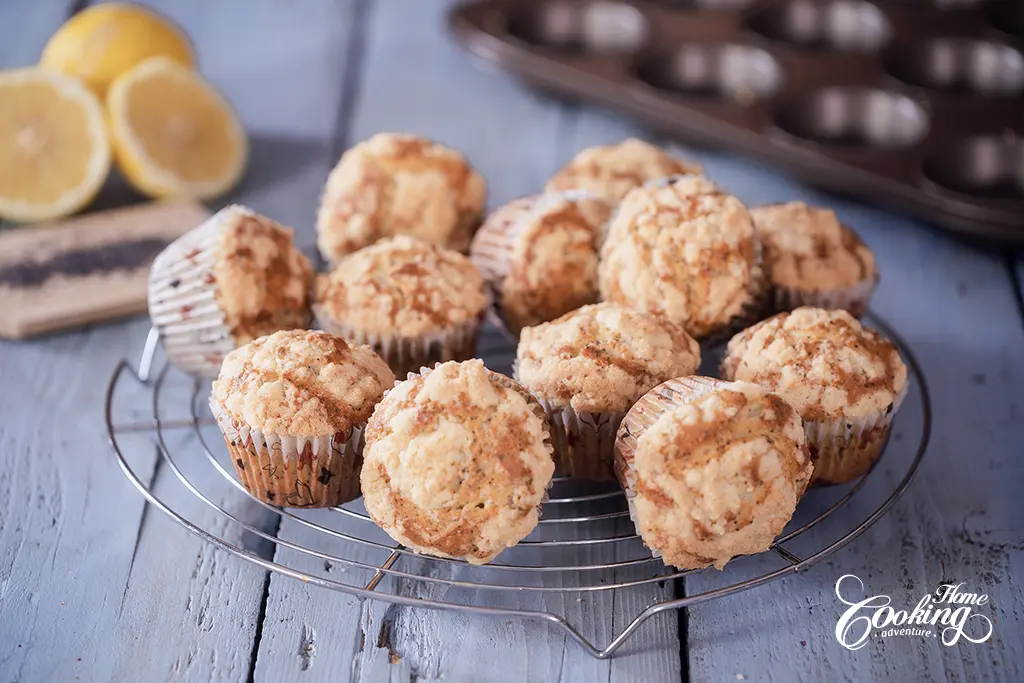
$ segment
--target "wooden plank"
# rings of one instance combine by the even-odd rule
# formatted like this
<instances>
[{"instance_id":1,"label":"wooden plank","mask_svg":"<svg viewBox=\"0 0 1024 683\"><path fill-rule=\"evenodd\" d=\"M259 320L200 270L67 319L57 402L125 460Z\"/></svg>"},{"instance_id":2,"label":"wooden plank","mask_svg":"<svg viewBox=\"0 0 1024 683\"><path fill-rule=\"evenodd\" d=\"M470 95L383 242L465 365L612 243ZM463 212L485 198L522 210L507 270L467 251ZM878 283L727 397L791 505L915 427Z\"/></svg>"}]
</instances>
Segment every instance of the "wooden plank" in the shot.
<instances>
[{"instance_id":1,"label":"wooden plank","mask_svg":"<svg viewBox=\"0 0 1024 683\"><path fill-rule=\"evenodd\" d=\"M28 343L0 342L0 384L8 389L0 393L4 427L0 432L0 571L0 639L6 644L0 657L0 680L69 680L89 672L102 658L117 619L118 602L125 584L144 503L117 472L106 447L100 407L107 377L119 357L138 354L143 325L129 326L120 325L65 334ZM153 453L150 448L136 465L143 479L151 477Z\"/></svg>"},{"instance_id":2,"label":"wooden plank","mask_svg":"<svg viewBox=\"0 0 1024 683\"><path fill-rule=\"evenodd\" d=\"M834 680L1020 680L1022 676L1022 589L1014 574L1024 562L1020 531L1010 531L1022 510L1010 488L1024 473L1020 448L1024 441L1021 383L1024 378L1024 332L1006 269L997 255L968 248L910 221L871 208L816 193L734 157L706 153L699 156L709 174L749 204L797 199L834 206L842 219L858 230L877 254L883 281L873 303L875 310L898 327L921 362L931 390L936 420L931 446L917 481L897 507L851 546L807 572L738 596L692 608L689 617L689 672L693 681L748 680L803 681ZM944 647L931 640L908 637L876 641L856 653L840 647L833 634L841 606L833 593L835 580L844 573L856 573L872 593L891 594L895 605L911 605L943 580L964 581L969 589L989 593L993 607L982 611L997 622L992 644ZM899 417L882 471L873 474L878 490L893 486L914 449L920 405L912 393ZM692 595L782 564L771 556L722 572L706 571L686 579L687 592ZM837 535L834 525L828 534L814 530L791 545L804 555ZM878 497L859 503L859 497L838 515L847 526L869 514ZM828 493L812 491L804 505L820 509Z\"/></svg>"},{"instance_id":3,"label":"wooden plank","mask_svg":"<svg viewBox=\"0 0 1024 683\"><path fill-rule=\"evenodd\" d=\"M0 639L5 645L0 656L0 680L59 680L90 679L114 625L143 510L143 502L114 470L104 441L100 404L108 373L121 356L137 354L145 325L120 325L53 336L30 343L0 342L0 384L8 390L0 393L0 409L5 421L0 433L0 606ZM71 2L7 3L0 27L0 68L34 63L46 39L66 17ZM135 463L141 477L150 478L154 460L151 450Z\"/></svg>"},{"instance_id":4,"label":"wooden plank","mask_svg":"<svg viewBox=\"0 0 1024 683\"><path fill-rule=\"evenodd\" d=\"M590 657L558 629L536 623L390 606L373 600L365 603L284 578L273 576L256 670L257 681L346 673L354 680L442 678L454 680L556 680L631 679L677 681L680 677L676 614L649 621L615 660L601 661ZM506 77L478 72L442 34L444 9L438 3L407 2L375 3L368 19L359 95L345 139L356 142L382 130L422 133L464 151L490 183L489 202L492 207L517 196L538 191L550 173L580 146L623 137L634 129L568 110L518 87ZM586 594L476 592L417 581L385 579L378 589L424 598L564 613L586 636L603 647L644 606L672 589L654 584L633 592ZM423 572L439 578L481 580L480 570L463 570L429 560L403 557L395 567L410 573ZM285 521L279 534L296 542L324 545L318 534ZM490 338L483 343L498 369L506 369L512 355ZM613 561L623 552L609 546L577 555L595 563ZM278 560L317 570L315 562L292 551L278 550ZM544 585L568 584L579 578L568 572L562 576L545 576ZM309 634L313 634L315 657L306 656ZM517 549L515 557L529 559L534 554ZM341 667L354 656L353 669Z\"/></svg>"},{"instance_id":5,"label":"wooden plank","mask_svg":"<svg viewBox=\"0 0 1024 683\"><path fill-rule=\"evenodd\" d=\"M1016 254L1009 257L1009 263L1010 267L1013 272L1017 295L1017 304L1022 318L1024 318L1024 249L1020 249Z\"/></svg>"},{"instance_id":6,"label":"wooden plank","mask_svg":"<svg viewBox=\"0 0 1024 683\"><path fill-rule=\"evenodd\" d=\"M220 203L238 201L295 228L299 245L312 246L316 199L330 162L334 119L338 99L337 66L343 62L351 5L315 0L293 3L285 13L276 1L207 3L200 0L183 1L147 2L183 26L194 41L204 75L218 87L238 111L251 137L251 165L240 187ZM155 511L147 516L140 532L139 545L108 665L113 678L141 680L248 680L253 676L255 641L263 620L262 609L268 578L265 571L217 550L211 545L180 530ZM158 487L188 518L238 544L271 550L183 489L167 466L160 470ZM197 478L213 501L270 533L275 530L276 516L268 515L206 467ZM198 457L195 443L182 445L180 453Z\"/></svg>"},{"instance_id":7,"label":"wooden plank","mask_svg":"<svg viewBox=\"0 0 1024 683\"><path fill-rule=\"evenodd\" d=\"M0 337L23 338L146 312L149 267L154 257L172 241L205 220L209 214L205 207L192 201L155 202L74 217L48 224L0 233Z\"/></svg>"}]
</instances>

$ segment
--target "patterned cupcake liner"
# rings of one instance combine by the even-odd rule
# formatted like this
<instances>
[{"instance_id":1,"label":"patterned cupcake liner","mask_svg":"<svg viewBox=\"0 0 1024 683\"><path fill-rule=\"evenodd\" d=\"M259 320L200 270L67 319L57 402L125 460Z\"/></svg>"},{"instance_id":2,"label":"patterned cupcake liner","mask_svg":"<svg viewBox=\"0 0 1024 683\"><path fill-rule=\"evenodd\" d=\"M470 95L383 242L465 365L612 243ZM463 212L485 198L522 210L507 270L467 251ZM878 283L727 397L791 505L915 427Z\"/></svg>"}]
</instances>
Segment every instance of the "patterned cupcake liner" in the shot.
<instances>
[{"instance_id":1,"label":"patterned cupcake liner","mask_svg":"<svg viewBox=\"0 0 1024 683\"><path fill-rule=\"evenodd\" d=\"M831 310L840 309L845 310L855 317L860 318L865 313L878 282L877 278L872 278L849 287L818 291L804 290L774 285L771 292L771 314L791 311L802 306L811 306Z\"/></svg>"},{"instance_id":2,"label":"patterned cupcake liner","mask_svg":"<svg viewBox=\"0 0 1024 683\"><path fill-rule=\"evenodd\" d=\"M616 480L613 466L615 438L625 412L579 412L570 407L554 405L547 401L539 399L550 427L555 456L556 471L565 476L601 482Z\"/></svg>"},{"instance_id":3,"label":"patterned cupcake liner","mask_svg":"<svg viewBox=\"0 0 1024 683\"><path fill-rule=\"evenodd\" d=\"M865 474L880 457L886 444L893 420L908 392L909 380L894 400L890 409L859 418L822 421L804 421L805 436L813 461L812 485L817 486L846 483Z\"/></svg>"},{"instance_id":4,"label":"patterned cupcake liner","mask_svg":"<svg viewBox=\"0 0 1024 683\"><path fill-rule=\"evenodd\" d=\"M502 305L502 291L504 283L510 272L510 260L517 240L522 233L521 221L514 221L505 230L486 223L477 233L470 248L470 259L484 277L491 294L493 311L510 334L517 338L523 327L509 316Z\"/></svg>"},{"instance_id":5,"label":"patterned cupcake liner","mask_svg":"<svg viewBox=\"0 0 1024 683\"><path fill-rule=\"evenodd\" d=\"M210 398L210 405L222 433L240 482L252 496L266 503L283 507L306 508L333 507L360 497L359 480L365 423L341 433L295 437L272 435L232 418L217 400Z\"/></svg>"},{"instance_id":6,"label":"patterned cupcake liner","mask_svg":"<svg viewBox=\"0 0 1024 683\"><path fill-rule=\"evenodd\" d=\"M637 481L634 463L639 438L667 411L695 400L720 388L727 387L729 383L701 376L689 376L666 381L648 392L635 403L622 420L615 440L613 467L615 476L623 487L631 520L639 528L640 521L635 503ZM655 558L662 558L662 552L648 546Z\"/></svg>"},{"instance_id":7,"label":"patterned cupcake liner","mask_svg":"<svg viewBox=\"0 0 1024 683\"><path fill-rule=\"evenodd\" d=\"M223 216L219 213L205 223L174 241L157 256L151 269L148 290L149 313L153 324L159 331L168 360L183 372L212 379L217 376L224 356L236 347L236 341L217 302L217 285L212 273L223 234Z\"/></svg>"},{"instance_id":8,"label":"patterned cupcake liner","mask_svg":"<svg viewBox=\"0 0 1024 683\"><path fill-rule=\"evenodd\" d=\"M387 363L396 377L402 377L409 373L416 373L420 368L451 360L462 361L474 358L477 344L486 309L470 320L438 331L416 336L404 336L365 332L330 317L322 305L314 304L313 309L317 325L327 332L341 337L353 343L370 345Z\"/></svg>"}]
</instances>

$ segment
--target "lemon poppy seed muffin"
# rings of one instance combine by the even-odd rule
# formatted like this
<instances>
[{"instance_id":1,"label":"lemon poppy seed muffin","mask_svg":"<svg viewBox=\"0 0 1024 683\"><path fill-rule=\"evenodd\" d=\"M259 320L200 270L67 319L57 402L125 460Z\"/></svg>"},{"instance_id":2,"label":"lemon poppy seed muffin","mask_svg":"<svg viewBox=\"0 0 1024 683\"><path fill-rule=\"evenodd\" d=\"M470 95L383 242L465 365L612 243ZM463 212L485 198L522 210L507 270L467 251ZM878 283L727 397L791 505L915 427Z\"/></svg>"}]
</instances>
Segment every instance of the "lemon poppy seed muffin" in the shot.
<instances>
[{"instance_id":1,"label":"lemon poppy seed muffin","mask_svg":"<svg viewBox=\"0 0 1024 683\"><path fill-rule=\"evenodd\" d=\"M812 456L815 460L815 480L832 483L849 481L865 473L881 454L894 416L901 404L908 386L907 370L895 346L875 331L865 327L846 311L803 307L765 320L738 334L730 341L722 365L722 377L756 383L780 395L796 409L803 419Z\"/></svg>"},{"instance_id":2,"label":"lemon poppy seed muffin","mask_svg":"<svg viewBox=\"0 0 1024 683\"><path fill-rule=\"evenodd\" d=\"M879 279L874 255L853 230L841 224L832 210L808 206L803 201L753 207L750 212L764 248L765 270L772 289L774 312L787 311L805 305L831 309L842 308L856 317L863 315Z\"/></svg>"},{"instance_id":3,"label":"lemon poppy seed muffin","mask_svg":"<svg viewBox=\"0 0 1024 683\"><path fill-rule=\"evenodd\" d=\"M383 240L343 258L330 272L316 278L313 307L318 323L328 331L353 341L372 345L399 377L442 361L472 358L489 297L483 277L465 255L406 236L398 236Z\"/></svg>"},{"instance_id":4,"label":"lemon poppy seed muffin","mask_svg":"<svg viewBox=\"0 0 1024 683\"><path fill-rule=\"evenodd\" d=\"M602 303L583 307L552 322L524 329L517 350L516 377L544 406L551 425L558 467L565 475L601 481L615 479L612 467L615 435L624 414L643 394L663 381L695 372L700 363L700 346L682 327L661 318L612 303Z\"/></svg>"},{"instance_id":5,"label":"lemon poppy seed muffin","mask_svg":"<svg viewBox=\"0 0 1024 683\"><path fill-rule=\"evenodd\" d=\"M616 144L590 147L581 151L549 180L545 188L546 191L560 191L582 189L613 204L620 202L630 190L649 181L675 175L701 172L701 167L697 164L676 158L655 146L635 138L630 138Z\"/></svg>"},{"instance_id":6,"label":"lemon poppy seed muffin","mask_svg":"<svg viewBox=\"0 0 1024 683\"><path fill-rule=\"evenodd\" d=\"M489 216L474 237L470 251L471 258L489 282L499 314L508 329L516 336L523 327L545 322L597 300L597 266L599 245L603 228L611 212L611 204L583 192L548 193L515 200L501 207Z\"/></svg>"},{"instance_id":7,"label":"lemon poppy seed muffin","mask_svg":"<svg viewBox=\"0 0 1024 683\"><path fill-rule=\"evenodd\" d=\"M374 411L368 426L361 480L365 506L371 518L396 541L416 551L432 555L463 559L473 564L485 564L529 534L538 522L539 509L554 471L547 424L542 409L525 389L506 377L487 370L479 359L460 363L446 362L396 385Z\"/></svg>"},{"instance_id":8,"label":"lemon poppy seed muffin","mask_svg":"<svg viewBox=\"0 0 1024 683\"><path fill-rule=\"evenodd\" d=\"M671 379L642 397L623 420L616 445L616 473L625 490L633 520L645 545L668 564L683 569L698 569L714 565L720 569L733 557L765 551L790 520L813 472L799 416L781 397L755 385L741 382L729 383L701 377Z\"/></svg>"},{"instance_id":9,"label":"lemon poppy seed muffin","mask_svg":"<svg viewBox=\"0 0 1024 683\"><path fill-rule=\"evenodd\" d=\"M467 249L473 232L480 222L485 203L486 183L460 153L423 137L382 132L346 151L330 174L324 190L317 218L318 245L323 258L334 263L345 255L385 237L400 234L410 235L428 243L463 251Z\"/></svg>"},{"instance_id":10,"label":"lemon poppy seed muffin","mask_svg":"<svg viewBox=\"0 0 1024 683\"><path fill-rule=\"evenodd\" d=\"M610 223L608 234L602 248L599 281L602 298L663 316L683 326L691 335L700 340L721 335L756 317L760 311L766 286L762 269L760 243L749 214L741 202L702 176L688 175L657 182L632 190L621 203Z\"/></svg>"},{"instance_id":11,"label":"lemon poppy seed muffin","mask_svg":"<svg viewBox=\"0 0 1024 683\"><path fill-rule=\"evenodd\" d=\"M338 337L319 331L294 330L278 332L255 340L229 353L211 390L210 405L223 434L239 479L252 495L268 503L291 507L330 507L357 497L363 426L377 403L395 379L385 362L368 346L355 346Z\"/></svg>"},{"instance_id":12,"label":"lemon poppy seed muffin","mask_svg":"<svg viewBox=\"0 0 1024 683\"><path fill-rule=\"evenodd\" d=\"M206 377L216 376L225 355L242 344L277 330L308 327L311 318L309 293L314 273L308 259L295 247L291 230L242 206L233 205L222 210L198 227L172 243L154 259L149 278L149 312L154 325L160 332L168 359L185 372Z\"/></svg>"}]
</instances>

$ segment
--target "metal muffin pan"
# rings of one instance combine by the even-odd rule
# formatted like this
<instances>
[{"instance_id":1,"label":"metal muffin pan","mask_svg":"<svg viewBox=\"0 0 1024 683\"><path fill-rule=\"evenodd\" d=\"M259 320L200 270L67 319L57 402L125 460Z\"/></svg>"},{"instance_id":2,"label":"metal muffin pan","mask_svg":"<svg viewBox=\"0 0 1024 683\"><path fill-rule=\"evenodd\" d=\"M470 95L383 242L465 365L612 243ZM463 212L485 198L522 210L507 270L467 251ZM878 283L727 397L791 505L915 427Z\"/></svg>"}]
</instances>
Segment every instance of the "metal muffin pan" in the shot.
<instances>
[{"instance_id":1,"label":"metal muffin pan","mask_svg":"<svg viewBox=\"0 0 1024 683\"><path fill-rule=\"evenodd\" d=\"M497 64L542 90L599 103L631 115L670 135L732 149L781 168L811 184L907 212L964 235L1024 245L1024 0L605 0L480 0L454 9L449 17L451 31L474 55Z\"/></svg>"}]
</instances>

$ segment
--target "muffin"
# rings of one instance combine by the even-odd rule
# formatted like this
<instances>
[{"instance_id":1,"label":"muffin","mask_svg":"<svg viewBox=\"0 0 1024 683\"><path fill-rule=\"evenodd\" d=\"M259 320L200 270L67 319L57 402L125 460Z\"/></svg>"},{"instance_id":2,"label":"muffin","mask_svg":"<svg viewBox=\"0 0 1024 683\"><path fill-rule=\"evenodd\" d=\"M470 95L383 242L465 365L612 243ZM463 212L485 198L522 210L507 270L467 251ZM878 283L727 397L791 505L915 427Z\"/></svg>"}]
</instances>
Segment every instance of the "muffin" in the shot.
<instances>
[{"instance_id":1,"label":"muffin","mask_svg":"<svg viewBox=\"0 0 1024 683\"><path fill-rule=\"evenodd\" d=\"M729 383L701 377L671 379L639 399L622 422L616 444L616 473L626 493L630 513L644 544L667 563L681 569L699 569L713 565L720 569L733 557L765 551L790 520L813 472L798 413L779 396L755 385L741 382Z\"/></svg>"},{"instance_id":2,"label":"muffin","mask_svg":"<svg viewBox=\"0 0 1024 683\"><path fill-rule=\"evenodd\" d=\"M680 174L701 173L701 167L695 163L675 158L657 147L636 138L630 138L617 144L591 147L581 151L549 180L545 187L545 191L562 191L574 189L583 189L613 204L620 202L630 190L652 180Z\"/></svg>"},{"instance_id":3,"label":"muffin","mask_svg":"<svg viewBox=\"0 0 1024 683\"><path fill-rule=\"evenodd\" d=\"M317 218L318 248L327 262L336 262L347 254L389 236L407 234L431 244L462 251L467 249L474 230L479 224L484 207L486 190L485 182L460 153L419 136L382 133L346 151L330 174L324 190Z\"/></svg>"},{"instance_id":4,"label":"muffin","mask_svg":"<svg viewBox=\"0 0 1024 683\"><path fill-rule=\"evenodd\" d=\"M801 307L792 312L776 315L738 334L729 342L722 366L723 378L757 383L778 394L791 404L803 418L807 440L814 463L815 482L834 483L847 482L867 472L880 455L887 439L892 421L907 391L907 371L895 346L876 332L864 327L846 311Z\"/></svg>"},{"instance_id":5,"label":"muffin","mask_svg":"<svg viewBox=\"0 0 1024 683\"><path fill-rule=\"evenodd\" d=\"M524 329L517 350L516 377L542 404L550 422L558 471L569 476L601 481L614 479L613 462L616 431L627 410L647 391L668 379L693 374L700 364L700 346L683 328L666 320L612 303L603 303L584 307L552 322Z\"/></svg>"},{"instance_id":6,"label":"muffin","mask_svg":"<svg viewBox=\"0 0 1024 683\"><path fill-rule=\"evenodd\" d=\"M548 321L598 299L597 264L601 233L611 211L609 204L584 192L550 193L517 199L502 207L489 216L474 237L469 256L489 282L500 318L511 333L517 336L522 328Z\"/></svg>"},{"instance_id":7,"label":"muffin","mask_svg":"<svg viewBox=\"0 0 1024 683\"><path fill-rule=\"evenodd\" d=\"M441 361L472 359L489 298L483 277L465 255L403 236L383 240L342 259L329 273L316 277L313 307L318 324L327 331L358 343L371 344L399 377Z\"/></svg>"},{"instance_id":8,"label":"muffin","mask_svg":"<svg viewBox=\"0 0 1024 683\"><path fill-rule=\"evenodd\" d=\"M371 518L396 541L417 552L485 564L529 534L537 525L540 505L545 496L554 469L547 425L542 409L527 391L510 379L486 369L480 359L460 363L446 362L396 385L374 411L367 428L365 455L361 478L365 507Z\"/></svg>"},{"instance_id":9,"label":"muffin","mask_svg":"<svg viewBox=\"0 0 1024 683\"><path fill-rule=\"evenodd\" d=\"M800 201L752 208L750 213L763 245L765 271L770 284L772 312L788 311L801 306L813 306L829 309L845 309L857 318L864 314L879 278L874 255L853 230L841 224L832 210L808 206Z\"/></svg>"},{"instance_id":10,"label":"muffin","mask_svg":"<svg viewBox=\"0 0 1024 683\"><path fill-rule=\"evenodd\" d=\"M358 497L363 430L374 406L395 381L385 362L366 346L354 346L333 335L316 331L282 331L257 339L229 353L212 388L209 404L222 432L239 479L249 493L263 502L284 507L332 507Z\"/></svg>"},{"instance_id":11,"label":"muffin","mask_svg":"<svg viewBox=\"0 0 1024 683\"><path fill-rule=\"evenodd\" d=\"M602 250L599 268L599 283L602 298L663 316L681 325L696 339L713 341L758 318L766 289L762 268L760 243L749 214L742 204L702 176L681 176L634 189L626 196L612 219Z\"/></svg>"},{"instance_id":12,"label":"muffin","mask_svg":"<svg viewBox=\"0 0 1024 683\"><path fill-rule=\"evenodd\" d=\"M294 245L291 230L245 207L234 205L222 210L166 247L155 259L150 271L148 295L149 312L154 326L159 330L168 360L184 372L204 377L216 377L225 355L242 344L279 330L308 327L311 318L309 293L314 274L309 261Z\"/></svg>"}]
</instances>

